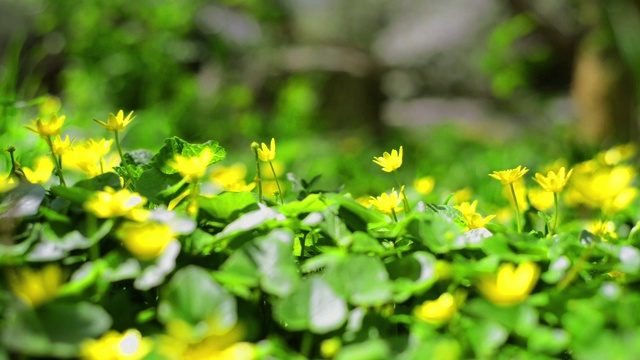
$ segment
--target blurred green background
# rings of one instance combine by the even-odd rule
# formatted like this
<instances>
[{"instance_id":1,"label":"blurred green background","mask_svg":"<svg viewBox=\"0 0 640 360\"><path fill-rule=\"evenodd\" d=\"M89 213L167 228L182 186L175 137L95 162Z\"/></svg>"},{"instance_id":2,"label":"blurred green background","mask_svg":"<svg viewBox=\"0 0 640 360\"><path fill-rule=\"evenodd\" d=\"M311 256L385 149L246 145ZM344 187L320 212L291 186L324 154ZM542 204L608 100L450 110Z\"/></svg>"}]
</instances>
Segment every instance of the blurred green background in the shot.
<instances>
[{"instance_id":1,"label":"blurred green background","mask_svg":"<svg viewBox=\"0 0 640 360\"><path fill-rule=\"evenodd\" d=\"M191 142L218 141L230 153L225 163L253 161L248 144L277 138L279 160L298 177L308 179L323 173L318 186L333 190L343 185L356 196L379 193L392 183L370 159L404 144L406 181L423 176L435 176L440 195L490 182L487 173L523 164L535 170L558 158L576 162L609 145L637 141L640 74L640 0L571 1L481 0L217 0L152 0L124 1L0 0L0 146L16 145L23 162L28 164L45 146L23 127L38 115L38 107L48 95L60 97L67 120L64 133L79 138L108 136L92 119L106 119L110 112L134 110L137 118L123 135L124 148L157 150L165 137L177 135Z\"/></svg>"}]
</instances>

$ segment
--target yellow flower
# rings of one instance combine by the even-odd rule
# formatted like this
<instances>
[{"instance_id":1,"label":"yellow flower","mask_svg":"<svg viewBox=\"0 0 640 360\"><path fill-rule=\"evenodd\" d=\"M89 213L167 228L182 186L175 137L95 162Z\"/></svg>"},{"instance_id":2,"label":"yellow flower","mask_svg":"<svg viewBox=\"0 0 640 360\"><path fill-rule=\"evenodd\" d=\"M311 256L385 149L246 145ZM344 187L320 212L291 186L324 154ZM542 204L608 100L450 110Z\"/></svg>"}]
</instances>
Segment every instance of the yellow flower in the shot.
<instances>
[{"instance_id":1,"label":"yellow flower","mask_svg":"<svg viewBox=\"0 0 640 360\"><path fill-rule=\"evenodd\" d=\"M567 173L565 175L565 168L561 167L557 173L553 171L549 171L546 177L540 173L536 173L534 179L545 191L552 192L560 192L566 185L571 176L573 169L572 169Z\"/></svg>"},{"instance_id":2,"label":"yellow flower","mask_svg":"<svg viewBox=\"0 0 640 360\"><path fill-rule=\"evenodd\" d=\"M67 167L84 172L91 178L111 170L120 158L113 156L107 159L102 159L109 153L113 140L108 140L102 139L98 141L89 138L89 140L71 147L70 151L67 152L63 161L63 167Z\"/></svg>"},{"instance_id":3,"label":"yellow flower","mask_svg":"<svg viewBox=\"0 0 640 360\"><path fill-rule=\"evenodd\" d=\"M273 161L275 159L276 153L276 147L275 140L273 137L271 140L270 147L269 147L264 143L262 143L260 148L258 150L258 155L259 159L265 162Z\"/></svg>"},{"instance_id":4,"label":"yellow flower","mask_svg":"<svg viewBox=\"0 0 640 360\"><path fill-rule=\"evenodd\" d=\"M599 236L604 239L617 239L618 236L616 232L615 225L612 221L607 221L597 220L589 223L587 229L592 233Z\"/></svg>"},{"instance_id":5,"label":"yellow flower","mask_svg":"<svg viewBox=\"0 0 640 360\"><path fill-rule=\"evenodd\" d=\"M510 263L505 263L501 264L496 275L491 275L480 278L477 286L480 292L489 300L495 304L501 306L509 306L518 304L524 301L529 295L535 286L539 276L540 270L536 263L528 261L521 264L516 268L514 264Z\"/></svg>"},{"instance_id":6,"label":"yellow flower","mask_svg":"<svg viewBox=\"0 0 640 360\"><path fill-rule=\"evenodd\" d=\"M492 220L496 215L490 215L486 217L483 218L480 214L475 213L470 217L465 219L467 224L468 230L471 230L479 228L484 228L488 222Z\"/></svg>"},{"instance_id":7,"label":"yellow flower","mask_svg":"<svg viewBox=\"0 0 640 360\"><path fill-rule=\"evenodd\" d=\"M455 204L459 204L466 201L470 200L473 195L473 192L471 188L467 187L465 187L454 192L452 197L454 205Z\"/></svg>"},{"instance_id":8,"label":"yellow flower","mask_svg":"<svg viewBox=\"0 0 640 360\"><path fill-rule=\"evenodd\" d=\"M177 154L174 157L173 161L168 164L179 172L182 177L186 179L187 182L196 182L203 177L210 162L213 158L213 154L210 148L204 148L198 156L187 157Z\"/></svg>"},{"instance_id":9,"label":"yellow flower","mask_svg":"<svg viewBox=\"0 0 640 360\"><path fill-rule=\"evenodd\" d=\"M152 222L126 222L118 229L118 235L126 249L136 257L141 260L150 260L156 258L161 255L168 244L176 238L169 225Z\"/></svg>"},{"instance_id":10,"label":"yellow flower","mask_svg":"<svg viewBox=\"0 0 640 360\"><path fill-rule=\"evenodd\" d=\"M400 146L399 151L393 149L391 154L384 152L382 157L374 157L373 162L381 166L383 171L387 172L391 172L401 167L402 163L403 152L403 148L404 147Z\"/></svg>"},{"instance_id":11,"label":"yellow flower","mask_svg":"<svg viewBox=\"0 0 640 360\"><path fill-rule=\"evenodd\" d=\"M18 185L18 181L15 177L10 174L4 174L0 173L0 193L3 193L8 191L14 188Z\"/></svg>"},{"instance_id":12,"label":"yellow flower","mask_svg":"<svg viewBox=\"0 0 640 360\"><path fill-rule=\"evenodd\" d=\"M628 143L630 144L619 145L607 150L601 152L596 155L596 157L602 164L610 166L614 166L619 164L624 161L631 159L636 154L637 150L636 145L632 143Z\"/></svg>"},{"instance_id":13,"label":"yellow flower","mask_svg":"<svg viewBox=\"0 0 640 360\"><path fill-rule=\"evenodd\" d=\"M423 177L415 180L414 182L414 186L419 193L423 195L427 195L431 193L433 191L435 184L435 179L431 176L426 176L428 177Z\"/></svg>"},{"instance_id":14,"label":"yellow flower","mask_svg":"<svg viewBox=\"0 0 640 360\"><path fill-rule=\"evenodd\" d=\"M518 180L525 174L529 171L526 167L519 166L514 169L505 170L501 171L495 171L491 174L488 175L498 180L503 184L506 185L516 182Z\"/></svg>"},{"instance_id":15,"label":"yellow flower","mask_svg":"<svg viewBox=\"0 0 640 360\"><path fill-rule=\"evenodd\" d=\"M466 219L468 217L472 216L476 211L477 204L478 200L474 200L472 203L466 202L462 202L461 204L454 206L454 208L461 212L462 216Z\"/></svg>"},{"instance_id":16,"label":"yellow flower","mask_svg":"<svg viewBox=\"0 0 640 360\"><path fill-rule=\"evenodd\" d=\"M390 194L384 193L377 197L370 196L369 203L377 208L381 212L387 214L391 214L401 212L403 208L399 206L401 202L401 197L393 188Z\"/></svg>"},{"instance_id":17,"label":"yellow flower","mask_svg":"<svg viewBox=\"0 0 640 360\"><path fill-rule=\"evenodd\" d=\"M255 359L257 355L255 345L247 342L238 342L242 337L244 332L240 326L236 326L229 330L222 330L216 325L216 321L212 319L207 320L203 325L208 325L208 330L204 336L194 336L194 331L190 325L179 319L175 318L169 321L167 325L167 335L161 335L160 345L158 350L164 359L173 360L183 360L187 359L202 360L248 360Z\"/></svg>"},{"instance_id":18,"label":"yellow flower","mask_svg":"<svg viewBox=\"0 0 640 360\"><path fill-rule=\"evenodd\" d=\"M32 183L40 183L38 184L46 183L50 179L55 166L49 156L44 156L39 158L35 161L35 165L33 170L24 166L22 169L28 181Z\"/></svg>"},{"instance_id":19,"label":"yellow flower","mask_svg":"<svg viewBox=\"0 0 640 360\"><path fill-rule=\"evenodd\" d=\"M571 184L570 203L582 203L590 207L602 209L605 213L609 213L619 211L627 207L637 197L637 189L633 187L632 182L635 176L635 170L630 166L618 166L609 168L601 168L592 170L588 169L575 173ZM580 166L581 171L584 167Z\"/></svg>"},{"instance_id":20,"label":"yellow flower","mask_svg":"<svg viewBox=\"0 0 640 360\"><path fill-rule=\"evenodd\" d=\"M133 111L130 112L125 119L124 115L123 110L119 110L119 112L115 115L111 113L109 114L107 123L100 120L94 119L95 123L96 122L105 128L110 132L120 132L124 130L128 124L134 120L135 116L132 118Z\"/></svg>"},{"instance_id":21,"label":"yellow flower","mask_svg":"<svg viewBox=\"0 0 640 360\"><path fill-rule=\"evenodd\" d=\"M537 210L541 211L545 211L552 208L554 205L554 198L553 194L549 192L539 188L529 189L527 193L528 195L529 201Z\"/></svg>"},{"instance_id":22,"label":"yellow flower","mask_svg":"<svg viewBox=\"0 0 640 360\"><path fill-rule=\"evenodd\" d=\"M62 139L60 135L56 135L56 136L52 142L52 149L54 154L57 155L63 155L69 151L71 150L71 143L69 137L69 135L66 135L64 141Z\"/></svg>"},{"instance_id":23,"label":"yellow flower","mask_svg":"<svg viewBox=\"0 0 640 360\"><path fill-rule=\"evenodd\" d=\"M109 331L99 339L89 339L82 341L80 348L80 357L84 360L136 360L141 359L147 355L151 350L152 346L151 340L142 336L138 330L130 329L121 334L114 330Z\"/></svg>"},{"instance_id":24,"label":"yellow flower","mask_svg":"<svg viewBox=\"0 0 640 360\"><path fill-rule=\"evenodd\" d=\"M39 104L39 111L40 115L45 116L50 115L56 113L60 110L61 106L61 103L59 98L54 96L48 96L44 101Z\"/></svg>"},{"instance_id":25,"label":"yellow flower","mask_svg":"<svg viewBox=\"0 0 640 360\"><path fill-rule=\"evenodd\" d=\"M40 135L41 137L46 138L60 134L62 126L66 118L65 116L58 117L57 115L53 114L48 121L43 121L40 117L33 121L32 127L26 126L27 129L31 131Z\"/></svg>"},{"instance_id":26,"label":"yellow flower","mask_svg":"<svg viewBox=\"0 0 640 360\"><path fill-rule=\"evenodd\" d=\"M23 300L27 304L32 307L36 307L46 302L55 298L64 282L62 269L56 264L50 264L39 270L33 270L29 268L24 268L8 272L8 283L13 292Z\"/></svg>"},{"instance_id":27,"label":"yellow flower","mask_svg":"<svg viewBox=\"0 0 640 360\"><path fill-rule=\"evenodd\" d=\"M146 198L135 192L131 192L127 189L122 189L117 191L110 187L105 187L104 191L99 191L84 204L84 208L91 213L100 218L109 218L123 216L138 221L144 221L148 216L148 211L141 208L146 202Z\"/></svg>"},{"instance_id":28,"label":"yellow flower","mask_svg":"<svg viewBox=\"0 0 640 360\"><path fill-rule=\"evenodd\" d=\"M90 152L95 154L100 157L107 155L110 151L112 145L114 141L113 139L108 140L103 138L103 139L97 141L93 139L88 139L84 145L85 149Z\"/></svg>"},{"instance_id":29,"label":"yellow flower","mask_svg":"<svg viewBox=\"0 0 640 360\"><path fill-rule=\"evenodd\" d=\"M415 316L426 322L437 324L449 321L457 313L458 309L455 297L450 293L446 292L441 294L439 298L435 300L428 300L416 308L414 311Z\"/></svg>"},{"instance_id":30,"label":"yellow flower","mask_svg":"<svg viewBox=\"0 0 640 360\"><path fill-rule=\"evenodd\" d=\"M245 165L241 163L236 163L229 167L219 166L214 167L211 174L211 181L224 191L239 192L250 191L257 185L254 183L247 184L245 179L247 172Z\"/></svg>"}]
</instances>

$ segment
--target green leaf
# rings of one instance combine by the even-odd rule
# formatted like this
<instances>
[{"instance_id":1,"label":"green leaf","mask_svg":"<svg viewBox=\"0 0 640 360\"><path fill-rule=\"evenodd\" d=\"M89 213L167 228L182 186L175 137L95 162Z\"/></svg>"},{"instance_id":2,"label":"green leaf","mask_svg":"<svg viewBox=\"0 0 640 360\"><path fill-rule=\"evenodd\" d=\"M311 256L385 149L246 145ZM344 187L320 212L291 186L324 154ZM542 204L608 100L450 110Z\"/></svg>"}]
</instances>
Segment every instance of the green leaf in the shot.
<instances>
[{"instance_id":1,"label":"green leaf","mask_svg":"<svg viewBox=\"0 0 640 360\"><path fill-rule=\"evenodd\" d=\"M177 271L162 291L158 308L158 317L161 322L166 324L173 319L181 319L192 326L195 336L204 336L209 330L221 334L226 333L236 324L237 318L235 298L225 289L215 281L205 269L194 265L189 265Z\"/></svg>"},{"instance_id":2,"label":"green leaf","mask_svg":"<svg viewBox=\"0 0 640 360\"><path fill-rule=\"evenodd\" d=\"M74 204L82 206L94 193L91 191L86 189L75 187L52 186L50 190L55 195L59 197L67 200Z\"/></svg>"},{"instance_id":3,"label":"green leaf","mask_svg":"<svg viewBox=\"0 0 640 360\"><path fill-rule=\"evenodd\" d=\"M347 305L344 299L335 292L320 275L312 275L302 281L288 297L274 301L274 317L287 329L291 331L308 330L317 334L323 334L337 329L345 323L348 313Z\"/></svg>"},{"instance_id":4,"label":"green leaf","mask_svg":"<svg viewBox=\"0 0 640 360\"><path fill-rule=\"evenodd\" d=\"M509 336L509 332L503 326L492 320L479 320L465 319L464 326L466 329L468 338L475 353L477 358L483 359L492 357L498 349L499 347L503 345Z\"/></svg>"},{"instance_id":5,"label":"green leaf","mask_svg":"<svg viewBox=\"0 0 640 360\"><path fill-rule=\"evenodd\" d=\"M176 263L176 259L180 252L180 243L176 240L172 240L166 247L162 254L155 261L144 268L138 277L134 280L134 288L141 290L148 290L161 284L167 275L175 269Z\"/></svg>"},{"instance_id":6,"label":"green leaf","mask_svg":"<svg viewBox=\"0 0 640 360\"><path fill-rule=\"evenodd\" d=\"M392 288L386 268L380 259L358 254L354 254L346 257L334 267L327 270L325 274L328 283L340 294L346 298L354 305L371 306L381 305L391 300Z\"/></svg>"},{"instance_id":7,"label":"green leaf","mask_svg":"<svg viewBox=\"0 0 640 360\"><path fill-rule=\"evenodd\" d=\"M172 137L164 140L164 144L157 154L154 155L149 164L166 174L173 174L178 172L169 165L169 163L174 157L177 154L188 157L198 156L205 148L211 149L213 156L212 160L209 163L209 165L216 163L224 159L226 155L226 151L215 141L212 140L202 144L191 144L177 137Z\"/></svg>"},{"instance_id":8,"label":"green leaf","mask_svg":"<svg viewBox=\"0 0 640 360\"><path fill-rule=\"evenodd\" d=\"M538 326L528 337L527 344L529 349L540 352L553 355L553 354L557 354L566 349L570 343L570 336L564 329L556 329L548 327Z\"/></svg>"},{"instance_id":9,"label":"green leaf","mask_svg":"<svg viewBox=\"0 0 640 360\"><path fill-rule=\"evenodd\" d=\"M452 222L442 217L430 214L421 214L422 216L414 218L407 226L407 231L418 239L434 253L440 254L449 252L451 245L461 234L460 228Z\"/></svg>"},{"instance_id":10,"label":"green leaf","mask_svg":"<svg viewBox=\"0 0 640 360\"><path fill-rule=\"evenodd\" d=\"M407 300L411 295L422 292L429 288L437 279L435 271L436 258L432 254L425 252L415 252L402 258L397 258L385 264L396 291L400 296L394 296L394 301L401 302Z\"/></svg>"},{"instance_id":11,"label":"green leaf","mask_svg":"<svg viewBox=\"0 0 640 360\"><path fill-rule=\"evenodd\" d=\"M299 201L292 201L280 206L278 209L279 211L288 217L296 217L301 214L321 211L327 208L327 204L323 201L321 195L317 194L312 194Z\"/></svg>"},{"instance_id":12,"label":"green leaf","mask_svg":"<svg viewBox=\"0 0 640 360\"><path fill-rule=\"evenodd\" d=\"M0 206L1 211L0 218L17 218L34 215L38 213L38 210L45 196L45 190L40 184L33 184L26 182L20 182L15 188L3 194Z\"/></svg>"},{"instance_id":13,"label":"green leaf","mask_svg":"<svg viewBox=\"0 0 640 360\"><path fill-rule=\"evenodd\" d=\"M102 191L107 186L117 190L121 188L120 177L115 173L111 172L107 172L89 179L79 181L74 184L73 187L85 189L93 191Z\"/></svg>"},{"instance_id":14,"label":"green leaf","mask_svg":"<svg viewBox=\"0 0 640 360\"><path fill-rule=\"evenodd\" d=\"M337 360L384 360L392 358L389 347L386 342L380 339L374 339L363 342L349 345L342 348L335 358Z\"/></svg>"},{"instance_id":15,"label":"green leaf","mask_svg":"<svg viewBox=\"0 0 640 360\"><path fill-rule=\"evenodd\" d=\"M257 199L254 193L246 192L225 192L212 197L198 197L199 208L214 219L229 222L234 220L244 213L250 211L259 209L257 203Z\"/></svg>"},{"instance_id":16,"label":"green leaf","mask_svg":"<svg viewBox=\"0 0 640 360\"><path fill-rule=\"evenodd\" d=\"M168 175L155 168L148 169L141 174L136 183L136 191L153 203L158 204L162 203L164 199L170 197L180 190L184 184L180 184L182 177L178 174L174 174ZM168 189L174 190L168 193ZM161 192L163 196L159 196Z\"/></svg>"},{"instance_id":17,"label":"green leaf","mask_svg":"<svg viewBox=\"0 0 640 360\"><path fill-rule=\"evenodd\" d=\"M111 319L108 313L100 307L86 302L67 303L61 302L52 302L44 305L35 310L29 309L16 310L7 312L7 318L3 325L1 337L3 343L7 348L25 355L34 356L59 357L66 358L76 356L80 343L88 337L97 337L110 328L111 324Z\"/></svg>"}]
</instances>

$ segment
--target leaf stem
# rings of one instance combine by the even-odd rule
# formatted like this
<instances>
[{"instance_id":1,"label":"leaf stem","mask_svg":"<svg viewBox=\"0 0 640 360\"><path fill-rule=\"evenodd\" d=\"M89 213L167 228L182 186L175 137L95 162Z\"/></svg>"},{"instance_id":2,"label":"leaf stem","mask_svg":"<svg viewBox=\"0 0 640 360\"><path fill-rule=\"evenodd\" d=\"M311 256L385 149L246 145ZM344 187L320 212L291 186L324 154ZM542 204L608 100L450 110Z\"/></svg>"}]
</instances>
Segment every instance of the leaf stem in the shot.
<instances>
[{"instance_id":1,"label":"leaf stem","mask_svg":"<svg viewBox=\"0 0 640 360\"><path fill-rule=\"evenodd\" d=\"M129 176L129 180L126 184L125 182L125 187L131 189L129 190L133 190L134 189L127 185L132 185L133 183L134 178L124 157L123 154L120 143L119 137L119 133L118 131L114 131L115 137L115 141L116 145L121 161L121 162L124 166L125 170Z\"/></svg>"},{"instance_id":2,"label":"leaf stem","mask_svg":"<svg viewBox=\"0 0 640 360\"><path fill-rule=\"evenodd\" d=\"M410 208L404 189L404 187L400 179L398 172L394 168L393 172L394 174L399 187L399 190L403 201L404 209L406 215L405 216L410 212Z\"/></svg>"},{"instance_id":3,"label":"leaf stem","mask_svg":"<svg viewBox=\"0 0 640 360\"><path fill-rule=\"evenodd\" d=\"M258 153L258 147L256 142L256 146L251 145L254 152L256 163L256 175L254 179L257 185L259 198L259 202L263 202L262 189L261 171L260 166L260 161Z\"/></svg>"},{"instance_id":4,"label":"leaf stem","mask_svg":"<svg viewBox=\"0 0 640 360\"><path fill-rule=\"evenodd\" d=\"M279 183L278 178L273 165L272 161L269 161L269 164L273 174L278 190L280 196L281 204L284 204L284 200L282 191Z\"/></svg>"},{"instance_id":5,"label":"leaf stem","mask_svg":"<svg viewBox=\"0 0 640 360\"><path fill-rule=\"evenodd\" d=\"M514 185L515 184L511 183L509 184L514 203L516 215L517 227L517 233L521 233L522 229L520 212L517 198Z\"/></svg>"}]
</instances>

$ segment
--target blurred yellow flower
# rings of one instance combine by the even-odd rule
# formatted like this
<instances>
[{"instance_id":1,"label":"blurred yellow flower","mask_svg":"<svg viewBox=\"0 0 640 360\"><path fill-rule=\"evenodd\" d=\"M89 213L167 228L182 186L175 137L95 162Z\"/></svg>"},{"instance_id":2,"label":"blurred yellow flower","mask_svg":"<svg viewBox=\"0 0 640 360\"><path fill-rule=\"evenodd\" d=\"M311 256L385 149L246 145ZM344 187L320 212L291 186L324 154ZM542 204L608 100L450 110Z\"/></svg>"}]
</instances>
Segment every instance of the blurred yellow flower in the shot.
<instances>
[{"instance_id":1,"label":"blurred yellow flower","mask_svg":"<svg viewBox=\"0 0 640 360\"><path fill-rule=\"evenodd\" d=\"M56 135L52 142L52 150L55 155L63 155L68 152L71 148L71 143L69 137L69 135L66 135L64 140L63 141L60 135Z\"/></svg>"},{"instance_id":2,"label":"blurred yellow flower","mask_svg":"<svg viewBox=\"0 0 640 360\"><path fill-rule=\"evenodd\" d=\"M246 178L247 170L245 165L241 163L236 163L229 167L223 166L217 166L212 169L210 180L222 190L235 192L250 191L257 185L254 183L247 184L245 178Z\"/></svg>"},{"instance_id":3,"label":"blurred yellow flower","mask_svg":"<svg viewBox=\"0 0 640 360\"><path fill-rule=\"evenodd\" d=\"M93 214L99 218L110 218L123 216L138 221L144 221L148 216L148 211L141 208L146 203L146 199L136 192L132 192L127 189L122 189L117 191L110 187L105 187L104 191L97 191L84 205L85 210Z\"/></svg>"},{"instance_id":4,"label":"blurred yellow flower","mask_svg":"<svg viewBox=\"0 0 640 360\"><path fill-rule=\"evenodd\" d=\"M260 166L261 177L263 181L270 179L281 178L285 174L286 168L284 163L278 160L270 161L270 165L267 163ZM274 176L274 172L271 170L271 165L275 171L275 178Z\"/></svg>"},{"instance_id":5,"label":"blurred yellow flower","mask_svg":"<svg viewBox=\"0 0 640 360\"><path fill-rule=\"evenodd\" d=\"M199 179L203 177L210 162L213 158L213 153L210 148L204 148L198 156L188 157L176 154L171 162L169 162L169 165L179 172L182 177L186 179L186 181L190 183L199 181Z\"/></svg>"},{"instance_id":6,"label":"blurred yellow flower","mask_svg":"<svg viewBox=\"0 0 640 360\"><path fill-rule=\"evenodd\" d=\"M556 193L562 191L566 185L571 176L573 169L569 170L569 172L565 174L565 168L561 167L557 173L553 171L549 171L546 176L539 173L536 173L533 179L546 191Z\"/></svg>"},{"instance_id":7,"label":"blurred yellow flower","mask_svg":"<svg viewBox=\"0 0 640 360\"><path fill-rule=\"evenodd\" d=\"M32 126L26 126L27 129L33 132L38 134L44 138L48 138L51 136L59 135L61 133L61 129L66 117L62 116L58 117L56 114L52 114L48 121L44 121L40 118L34 119Z\"/></svg>"},{"instance_id":8,"label":"blurred yellow flower","mask_svg":"<svg viewBox=\"0 0 640 360\"><path fill-rule=\"evenodd\" d=\"M135 119L135 115L132 119L133 110L125 118L124 115L123 110L119 110L116 116L110 112L108 119L106 123L100 120L95 119L93 120L102 126L110 132L120 132L124 130L129 124L131 122Z\"/></svg>"},{"instance_id":9,"label":"blurred yellow flower","mask_svg":"<svg viewBox=\"0 0 640 360\"><path fill-rule=\"evenodd\" d=\"M637 190L632 184L636 172L633 167L624 165L619 166L593 169L587 169L580 172L576 170L571 183L569 203L581 203L593 208L599 208L606 213L616 212L625 209L637 196ZM580 167L581 171L585 167Z\"/></svg>"},{"instance_id":10,"label":"blurred yellow flower","mask_svg":"<svg viewBox=\"0 0 640 360\"><path fill-rule=\"evenodd\" d=\"M533 188L528 190L527 194L528 194L529 201L534 208L540 211L545 211L552 208L554 205L554 197L553 193L544 190L540 188Z\"/></svg>"},{"instance_id":11,"label":"blurred yellow flower","mask_svg":"<svg viewBox=\"0 0 640 360\"><path fill-rule=\"evenodd\" d=\"M166 326L167 330L167 335L162 335L158 351L165 359L172 360L183 360L187 359L202 360L250 360L256 358L257 352L254 344L239 341L243 335L242 327L236 326L228 330L220 330L213 318L205 322L209 329L204 336L195 336L192 327L183 320L175 318L169 321Z\"/></svg>"},{"instance_id":12,"label":"blurred yellow flower","mask_svg":"<svg viewBox=\"0 0 640 360\"><path fill-rule=\"evenodd\" d=\"M259 159L265 162L273 161L275 159L276 153L276 145L275 140L273 137L271 140L270 147L269 147L264 143L262 143L260 148L258 150L258 155Z\"/></svg>"},{"instance_id":13,"label":"blurred yellow flower","mask_svg":"<svg viewBox=\"0 0 640 360\"><path fill-rule=\"evenodd\" d=\"M87 339L82 342L80 348L80 358L84 360L139 360L146 356L152 349L152 343L150 339L142 336L138 330L130 329L121 334L116 331L110 330L99 339Z\"/></svg>"},{"instance_id":14,"label":"blurred yellow flower","mask_svg":"<svg viewBox=\"0 0 640 360\"><path fill-rule=\"evenodd\" d=\"M454 192L452 198L454 204L460 204L464 202L469 201L473 195L473 190L469 187L465 187Z\"/></svg>"},{"instance_id":15,"label":"blurred yellow flower","mask_svg":"<svg viewBox=\"0 0 640 360\"><path fill-rule=\"evenodd\" d=\"M500 181L503 185L508 185L513 183L520 179L525 174L529 171L526 167L519 166L514 169L505 170L501 171L495 171L491 174L489 176Z\"/></svg>"},{"instance_id":16,"label":"blurred yellow flower","mask_svg":"<svg viewBox=\"0 0 640 360\"><path fill-rule=\"evenodd\" d=\"M108 140L103 138L99 140L89 139L83 144L85 149L90 152L97 155L99 157L105 156L105 155L109 154L112 145L114 141L113 139Z\"/></svg>"},{"instance_id":17,"label":"blurred yellow flower","mask_svg":"<svg viewBox=\"0 0 640 360\"><path fill-rule=\"evenodd\" d=\"M445 292L439 296L439 298L435 300L428 300L423 303L414 309L414 315L421 320L431 323L438 324L448 321L458 312L458 306L454 297L451 293Z\"/></svg>"},{"instance_id":18,"label":"blurred yellow flower","mask_svg":"<svg viewBox=\"0 0 640 360\"><path fill-rule=\"evenodd\" d=\"M29 182L42 184L48 182L55 168L53 161L51 160L49 156L43 156L36 159L33 170L27 167L22 168L24 174Z\"/></svg>"},{"instance_id":19,"label":"blurred yellow flower","mask_svg":"<svg viewBox=\"0 0 640 360\"><path fill-rule=\"evenodd\" d=\"M632 143L627 144L619 145L607 150L601 152L596 155L596 159L603 164L609 166L614 166L619 164L624 161L631 159L637 153L637 149L636 145Z\"/></svg>"},{"instance_id":20,"label":"blurred yellow flower","mask_svg":"<svg viewBox=\"0 0 640 360\"><path fill-rule=\"evenodd\" d=\"M598 236L599 236L605 240L610 239L617 239L618 236L616 232L615 225L612 221L608 221L596 220L597 221L592 221L588 223L587 228L588 231Z\"/></svg>"},{"instance_id":21,"label":"blurred yellow flower","mask_svg":"<svg viewBox=\"0 0 640 360\"><path fill-rule=\"evenodd\" d=\"M55 298L64 282L64 278L62 270L57 264L49 264L38 270L33 270L29 268L25 268L14 270L10 270L7 275L9 285L13 292L19 297L28 305L32 307L36 307Z\"/></svg>"},{"instance_id":22,"label":"blurred yellow flower","mask_svg":"<svg viewBox=\"0 0 640 360\"><path fill-rule=\"evenodd\" d=\"M536 263L528 261L516 266L511 263L504 263L499 266L497 274L485 276L479 279L477 286L480 292L489 300L495 304L501 306L509 306L518 304L524 301L529 295L535 286L539 276L540 270Z\"/></svg>"},{"instance_id":23,"label":"blurred yellow flower","mask_svg":"<svg viewBox=\"0 0 640 360\"><path fill-rule=\"evenodd\" d=\"M426 195L430 194L433 190L435 185L435 179L431 176L427 176L415 180L414 182L414 186L417 191L422 195Z\"/></svg>"},{"instance_id":24,"label":"blurred yellow flower","mask_svg":"<svg viewBox=\"0 0 640 360\"><path fill-rule=\"evenodd\" d=\"M122 224L118 230L117 235L122 241L125 248L137 258L141 260L150 260L156 258L161 255L168 244L176 238L169 225L153 222L131 222L129 221Z\"/></svg>"},{"instance_id":25,"label":"blurred yellow flower","mask_svg":"<svg viewBox=\"0 0 640 360\"><path fill-rule=\"evenodd\" d=\"M390 194L384 193L377 197L370 196L369 203L379 210L381 212L387 214L393 214L402 211L402 207L399 206L401 202L401 197L393 188Z\"/></svg>"},{"instance_id":26,"label":"blurred yellow flower","mask_svg":"<svg viewBox=\"0 0 640 360\"><path fill-rule=\"evenodd\" d=\"M8 191L14 188L18 185L18 181L15 177L10 174L2 173L0 173L0 193L3 193Z\"/></svg>"},{"instance_id":27,"label":"blurred yellow flower","mask_svg":"<svg viewBox=\"0 0 640 360\"><path fill-rule=\"evenodd\" d=\"M393 149L391 154L384 152L382 157L374 157L373 162L381 166L383 171L387 172L391 172L401 167L403 159L403 148L404 147L400 146L399 151Z\"/></svg>"},{"instance_id":28,"label":"blurred yellow flower","mask_svg":"<svg viewBox=\"0 0 640 360\"><path fill-rule=\"evenodd\" d=\"M503 187L502 191L502 195L509 201L512 206L518 205L518 210L522 212L527 210L529 208L529 204L527 200L527 189L524 181L522 178L507 186ZM514 192L517 200L518 201L514 201Z\"/></svg>"},{"instance_id":29,"label":"blurred yellow flower","mask_svg":"<svg viewBox=\"0 0 640 360\"><path fill-rule=\"evenodd\" d=\"M41 116L47 116L58 112L61 108L61 102L59 98L54 96L47 96L47 97L44 101L39 104L39 112Z\"/></svg>"}]
</instances>

